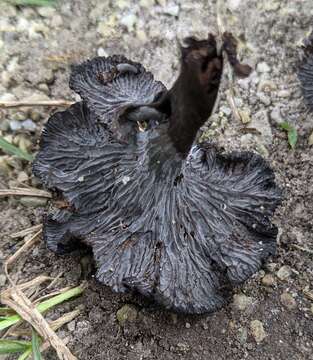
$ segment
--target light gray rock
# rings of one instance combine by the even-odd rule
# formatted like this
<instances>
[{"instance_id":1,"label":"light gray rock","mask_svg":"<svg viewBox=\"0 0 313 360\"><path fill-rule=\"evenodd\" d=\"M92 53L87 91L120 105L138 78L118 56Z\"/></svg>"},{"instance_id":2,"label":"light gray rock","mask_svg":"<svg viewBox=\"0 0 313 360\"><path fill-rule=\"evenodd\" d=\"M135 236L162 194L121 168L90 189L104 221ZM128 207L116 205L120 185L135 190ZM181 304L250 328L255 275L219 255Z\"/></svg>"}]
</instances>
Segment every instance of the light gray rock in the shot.
<instances>
[{"instance_id":1,"label":"light gray rock","mask_svg":"<svg viewBox=\"0 0 313 360\"><path fill-rule=\"evenodd\" d=\"M269 145L271 144L273 140L273 136L271 126L268 117L267 111L265 110L260 110L252 116L252 120L250 123L249 127L254 128L261 134L260 137L260 141L265 145Z\"/></svg>"},{"instance_id":2,"label":"light gray rock","mask_svg":"<svg viewBox=\"0 0 313 360\"><path fill-rule=\"evenodd\" d=\"M235 294L233 298L233 304L234 308L238 310L243 311L247 308L252 305L254 299L243 294Z\"/></svg>"}]
</instances>

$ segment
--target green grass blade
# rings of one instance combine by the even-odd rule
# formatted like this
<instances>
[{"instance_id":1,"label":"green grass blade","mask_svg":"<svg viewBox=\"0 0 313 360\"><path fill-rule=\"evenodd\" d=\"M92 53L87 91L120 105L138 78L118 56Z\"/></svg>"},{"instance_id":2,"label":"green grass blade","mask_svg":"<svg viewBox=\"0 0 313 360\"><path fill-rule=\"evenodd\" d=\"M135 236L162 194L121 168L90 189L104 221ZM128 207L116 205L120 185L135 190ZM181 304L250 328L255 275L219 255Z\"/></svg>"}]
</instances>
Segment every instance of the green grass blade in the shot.
<instances>
[{"instance_id":1,"label":"green grass blade","mask_svg":"<svg viewBox=\"0 0 313 360\"><path fill-rule=\"evenodd\" d=\"M292 125L286 122L284 122L279 125L281 129L285 130L287 133L288 138L288 142L291 148L294 149L296 145L298 138L297 132L296 128Z\"/></svg>"},{"instance_id":2,"label":"green grass blade","mask_svg":"<svg viewBox=\"0 0 313 360\"><path fill-rule=\"evenodd\" d=\"M5 2L6 2L13 5L22 6L54 6L56 2L55 0L5 0Z\"/></svg>"},{"instance_id":3,"label":"green grass blade","mask_svg":"<svg viewBox=\"0 0 313 360\"><path fill-rule=\"evenodd\" d=\"M23 151L17 147L7 141L2 137L0 137L0 148L5 152L14 155L18 156L18 157L28 161L33 161L33 156Z\"/></svg>"},{"instance_id":4,"label":"green grass blade","mask_svg":"<svg viewBox=\"0 0 313 360\"><path fill-rule=\"evenodd\" d=\"M42 360L42 358L40 350L40 346L41 340L37 333L33 328L32 330L32 344L33 360Z\"/></svg>"},{"instance_id":5,"label":"green grass blade","mask_svg":"<svg viewBox=\"0 0 313 360\"><path fill-rule=\"evenodd\" d=\"M44 301L36 306L36 309L41 313L43 313L52 308L72 298L80 295L84 291L84 287L79 286L77 287L69 290L61 294L55 296L49 299ZM5 329L13 325L22 319L19 315L14 315L9 317L5 320L0 321L0 331Z\"/></svg>"},{"instance_id":6,"label":"green grass blade","mask_svg":"<svg viewBox=\"0 0 313 360\"><path fill-rule=\"evenodd\" d=\"M24 352L24 353L19 356L18 360L26 360L32 353L32 348L30 347L29 349Z\"/></svg>"},{"instance_id":7,"label":"green grass blade","mask_svg":"<svg viewBox=\"0 0 313 360\"><path fill-rule=\"evenodd\" d=\"M28 350L31 345L31 344L29 341L25 341L9 340L0 339L0 354L5 354L22 352L26 350Z\"/></svg>"}]
</instances>

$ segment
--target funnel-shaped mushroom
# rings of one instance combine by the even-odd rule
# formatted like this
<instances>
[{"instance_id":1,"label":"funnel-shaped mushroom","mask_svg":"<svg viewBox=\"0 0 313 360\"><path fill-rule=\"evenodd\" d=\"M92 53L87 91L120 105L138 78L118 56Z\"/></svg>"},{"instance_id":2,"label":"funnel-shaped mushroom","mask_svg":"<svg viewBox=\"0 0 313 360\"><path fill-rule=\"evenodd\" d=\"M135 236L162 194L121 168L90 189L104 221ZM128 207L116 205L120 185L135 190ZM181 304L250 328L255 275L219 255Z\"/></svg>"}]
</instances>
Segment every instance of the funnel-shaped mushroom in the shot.
<instances>
[{"instance_id":1,"label":"funnel-shaped mushroom","mask_svg":"<svg viewBox=\"0 0 313 360\"><path fill-rule=\"evenodd\" d=\"M34 164L34 172L48 189L54 189L66 202L65 207L55 207L45 219L44 236L48 247L59 254L69 251L83 242L92 248L98 269L97 280L119 292L134 290L154 299L168 308L189 313L199 313L216 310L224 304L229 286L243 282L260 268L263 261L275 252L277 231L270 219L280 200L280 191L275 184L273 172L260 156L250 152L224 154L212 144L194 144L197 131L210 115L217 95L223 67L222 57L217 51L214 37L210 35L206 41L188 38L182 51L181 72L176 82L169 91L140 65L120 56L105 58L99 57L73 68L70 85L84 100L50 118L43 132L40 150ZM239 64L234 53L236 47L224 45L237 74L245 75L248 71L246 66ZM231 35L225 34L225 43L232 40Z\"/></svg>"}]
</instances>

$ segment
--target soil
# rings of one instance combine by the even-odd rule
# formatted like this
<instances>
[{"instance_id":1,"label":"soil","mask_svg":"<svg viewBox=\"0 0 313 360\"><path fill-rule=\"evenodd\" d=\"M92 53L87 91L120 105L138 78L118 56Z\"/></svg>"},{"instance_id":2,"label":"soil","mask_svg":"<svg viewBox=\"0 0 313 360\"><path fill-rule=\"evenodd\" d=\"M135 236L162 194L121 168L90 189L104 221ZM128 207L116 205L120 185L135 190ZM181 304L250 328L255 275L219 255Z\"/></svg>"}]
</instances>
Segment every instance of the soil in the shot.
<instances>
[{"instance_id":1,"label":"soil","mask_svg":"<svg viewBox=\"0 0 313 360\"><path fill-rule=\"evenodd\" d=\"M14 267L13 276L17 281L23 282L42 274L54 277L63 274L56 287L79 284L86 278L88 286L81 297L60 306L46 317L53 319L80 305L84 308L80 316L57 332L59 336L68 340L68 346L79 359L210 359L214 360L229 359L284 359L299 360L313 358L313 303L306 294L307 289L313 288L313 254L304 249L313 249L313 146L309 146L309 137L313 130L313 117L304 104L295 71L299 58L299 44L312 28L313 7L312 0L292 1L230 0L225 2L228 8L223 18L225 27L240 38L242 57L257 70L248 79L235 81L236 103L252 120L246 127L258 130L250 133L241 122L232 115L224 90L228 87L227 80L223 85L217 114L212 116L213 125L203 129L202 135L221 144L227 150L245 148L259 152L269 160L277 175L277 180L284 192L283 203L276 212L274 219L280 230L277 255L268 261L261 271L234 292L243 302L248 296L250 305L241 307L236 299L219 312L199 316L179 315L164 310L140 296L115 294L109 289L97 284L93 278L92 259L87 253L78 253L68 257L57 256L46 249L44 242L36 247ZM77 99L68 87L69 65L97 55L121 53L134 60L141 62L169 87L173 83L178 70L178 40L188 35L204 36L209 32L217 32L215 1L166 1L142 0L133 4L127 1L69 0L58 3L55 9L47 8L17 7L5 4L0 6L0 99L7 100L32 98ZM7 235L41 223L46 207L36 207L17 198L0 199L0 261L14 253L22 245L20 240L12 239ZM43 108L3 110L0 119L1 133L21 145L20 138L30 140L29 151L34 153L38 148L38 142L43 124L55 109ZM0 187L5 188L24 184L40 188L38 181L31 176L31 164L2 155L8 165L1 170ZM284 120L297 128L298 141L294 150L290 149L285 132L278 126ZM13 119L21 121L30 118L36 125L36 131L12 130ZM122 324L117 320L116 313L126 303L136 315ZM45 359L56 359L57 355L50 349L44 353ZM287 302L280 296L286 292L295 300ZM255 319L264 327L254 330ZM285 269L290 271L283 280L280 273Z\"/></svg>"}]
</instances>

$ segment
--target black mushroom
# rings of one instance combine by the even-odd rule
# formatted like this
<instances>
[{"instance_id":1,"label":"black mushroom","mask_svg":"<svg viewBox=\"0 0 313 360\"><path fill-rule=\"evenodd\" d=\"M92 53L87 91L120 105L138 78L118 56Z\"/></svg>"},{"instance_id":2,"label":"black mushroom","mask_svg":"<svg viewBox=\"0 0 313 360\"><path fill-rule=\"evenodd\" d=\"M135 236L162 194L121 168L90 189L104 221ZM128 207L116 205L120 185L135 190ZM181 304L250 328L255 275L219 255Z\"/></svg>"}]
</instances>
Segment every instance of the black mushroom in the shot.
<instances>
[{"instance_id":1,"label":"black mushroom","mask_svg":"<svg viewBox=\"0 0 313 360\"><path fill-rule=\"evenodd\" d=\"M304 40L303 48L301 54L302 60L301 58L300 65L298 71L298 77L300 81L303 95L305 101L308 107L313 111L313 30L310 35Z\"/></svg>"},{"instance_id":2,"label":"black mushroom","mask_svg":"<svg viewBox=\"0 0 313 360\"><path fill-rule=\"evenodd\" d=\"M223 61L213 35L204 41L189 37L181 51L181 72L172 88L168 90L140 65L121 56L99 57L73 67L69 86L82 97L82 101L75 104L65 111L54 114L49 120L43 131L40 149L33 166L34 172L47 188L56 191L55 205L46 216L44 223L44 237L48 248L58 253L65 253L77 248L82 243L92 248L97 267L96 279L118 292L135 291L152 298L167 308L188 313L202 313L216 310L224 304L233 285L240 284L257 271L268 257L275 253L277 229L270 220L281 199L281 193L274 181L274 174L264 159L253 152L235 152L225 154L211 143L196 144L195 140L198 130L211 114L216 98L223 69ZM236 46L231 34L225 33L223 47L235 72L241 76L249 75L250 67L239 63L236 57Z\"/></svg>"}]
</instances>

